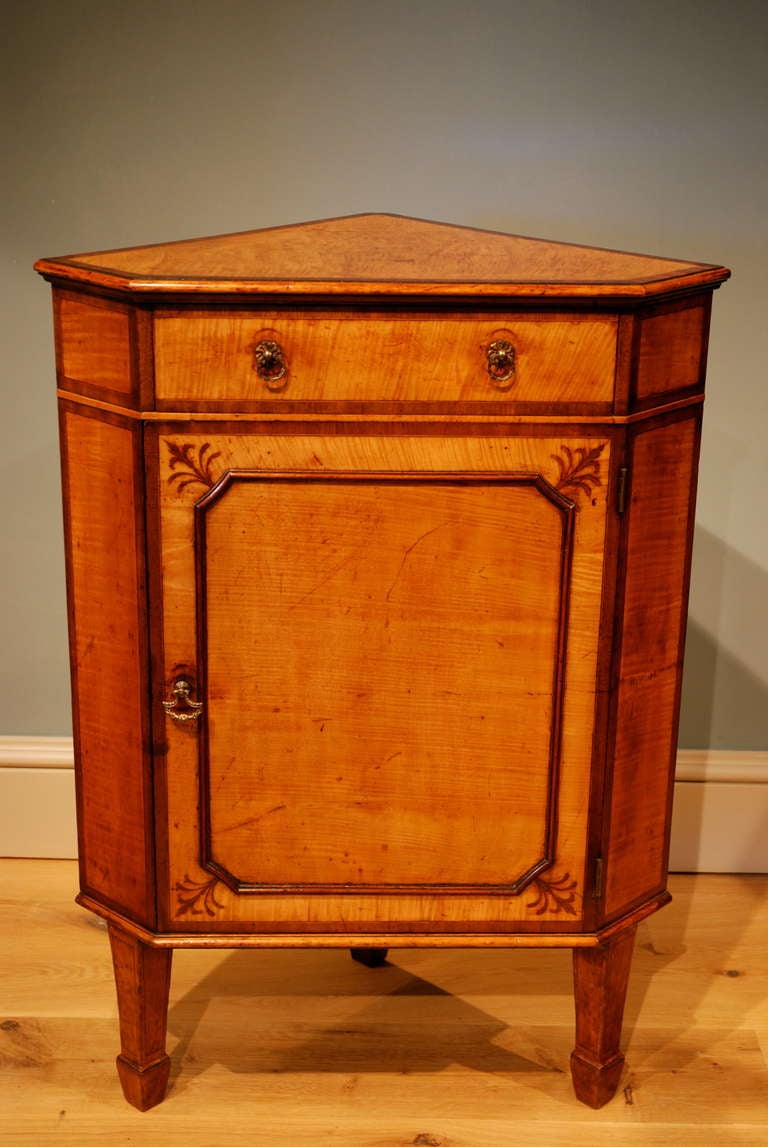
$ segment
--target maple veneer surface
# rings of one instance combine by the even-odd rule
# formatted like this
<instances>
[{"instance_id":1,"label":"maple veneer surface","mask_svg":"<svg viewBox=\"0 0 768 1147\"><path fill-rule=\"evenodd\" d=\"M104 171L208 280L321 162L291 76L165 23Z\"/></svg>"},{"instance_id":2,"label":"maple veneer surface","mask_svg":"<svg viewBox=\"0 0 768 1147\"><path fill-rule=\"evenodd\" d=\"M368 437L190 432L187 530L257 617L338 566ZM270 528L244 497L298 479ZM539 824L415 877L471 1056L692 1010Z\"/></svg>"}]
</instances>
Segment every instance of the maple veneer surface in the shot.
<instances>
[{"instance_id":1,"label":"maple veneer surface","mask_svg":"<svg viewBox=\"0 0 768 1147\"><path fill-rule=\"evenodd\" d=\"M143 1110L162 1100L170 1067L164 1044L171 952L184 947L346 947L376 976L389 948L564 947L573 949L577 1039L571 1063L575 1094L590 1107L606 1103L622 1077L621 1024L636 928L667 901L666 865L710 297L729 272L723 267L510 236L389 215L369 215L41 261L36 268L53 283L63 450L81 860L81 902L108 920L121 1022L120 1078L128 1101Z\"/></svg>"},{"instance_id":2,"label":"maple veneer surface","mask_svg":"<svg viewBox=\"0 0 768 1147\"><path fill-rule=\"evenodd\" d=\"M127 287L139 291L166 292L171 285L182 290L217 292L231 289L267 293L283 288L290 293L345 293L380 291L389 283L392 294L413 294L432 284L439 294L623 295L663 293L685 281L688 287L721 281L727 274L723 267L528 238L385 214L323 220L311 223L40 261L37 269L79 281Z\"/></svg>"}]
</instances>

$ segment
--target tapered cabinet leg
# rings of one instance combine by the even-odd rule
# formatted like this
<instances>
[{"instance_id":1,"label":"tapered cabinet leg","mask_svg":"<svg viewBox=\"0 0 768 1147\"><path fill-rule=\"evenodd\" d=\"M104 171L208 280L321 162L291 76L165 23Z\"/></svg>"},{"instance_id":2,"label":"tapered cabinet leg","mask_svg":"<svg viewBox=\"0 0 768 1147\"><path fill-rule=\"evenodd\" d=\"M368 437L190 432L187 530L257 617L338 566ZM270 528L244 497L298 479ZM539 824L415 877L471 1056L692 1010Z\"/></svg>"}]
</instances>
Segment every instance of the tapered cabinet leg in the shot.
<instances>
[{"instance_id":1,"label":"tapered cabinet leg","mask_svg":"<svg viewBox=\"0 0 768 1147\"><path fill-rule=\"evenodd\" d=\"M110 923L109 932L114 967L120 1023L121 1051L116 1061L118 1073L124 1094L129 1103L141 1110L145 1110L159 1103L164 1098L170 1070L170 1060L165 1051L166 1034L172 951L149 946Z\"/></svg>"},{"instance_id":2,"label":"tapered cabinet leg","mask_svg":"<svg viewBox=\"0 0 768 1147\"><path fill-rule=\"evenodd\" d=\"M623 1068L624 1057L620 1050L621 1029L636 928L631 927L598 948L573 950L576 1021L576 1043L571 1058L571 1068L574 1090L580 1100L591 1107L599 1108L614 1096Z\"/></svg>"}]
</instances>

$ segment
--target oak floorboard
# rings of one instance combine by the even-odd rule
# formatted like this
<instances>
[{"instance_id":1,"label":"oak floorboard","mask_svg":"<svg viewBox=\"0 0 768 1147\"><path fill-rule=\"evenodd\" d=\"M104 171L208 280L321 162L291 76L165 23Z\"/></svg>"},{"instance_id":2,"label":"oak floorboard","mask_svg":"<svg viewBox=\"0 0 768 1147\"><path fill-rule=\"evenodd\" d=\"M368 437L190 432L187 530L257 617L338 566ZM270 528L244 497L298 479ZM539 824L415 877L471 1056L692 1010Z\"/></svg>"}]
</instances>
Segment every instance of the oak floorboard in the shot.
<instances>
[{"instance_id":1,"label":"oak floorboard","mask_svg":"<svg viewBox=\"0 0 768 1147\"><path fill-rule=\"evenodd\" d=\"M174 953L168 1047L173 1065L166 1102L143 1115L125 1104L113 1065L119 1038L109 948L103 924L75 905L76 867L68 861L0 860L0 924L5 958L0 986L0 1139L6 1147L121 1145L221 1147L236 1141L275 1147L514 1147L534 1141L548 1147L596 1147L695 1141L698 1147L768 1143L768 999L768 876L674 876L672 905L639 926L625 1019L627 1065L615 1100L596 1112L574 1100L567 1066L574 1036L569 952L565 951L397 951L382 969L365 969L342 951L188 951Z\"/></svg>"}]
</instances>

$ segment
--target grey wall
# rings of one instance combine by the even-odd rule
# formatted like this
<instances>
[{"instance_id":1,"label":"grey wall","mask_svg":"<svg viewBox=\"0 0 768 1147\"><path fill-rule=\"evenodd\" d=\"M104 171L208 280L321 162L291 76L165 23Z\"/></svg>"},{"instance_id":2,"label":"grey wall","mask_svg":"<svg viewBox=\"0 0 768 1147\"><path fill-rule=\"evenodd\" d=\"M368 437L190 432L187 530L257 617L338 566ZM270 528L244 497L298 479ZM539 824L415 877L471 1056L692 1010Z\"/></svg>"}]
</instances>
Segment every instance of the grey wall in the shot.
<instances>
[{"instance_id":1,"label":"grey wall","mask_svg":"<svg viewBox=\"0 0 768 1147\"><path fill-rule=\"evenodd\" d=\"M642 4L548 0L393 0L379 4L341 0L6 0L0 27L3 126L2 313L2 664L0 733L57 734L69 731L62 560L48 287L30 271L35 257L237 230L362 211L381 210L730 265L736 277L715 296L708 409L703 454L682 744L692 747L768 748L768 532L765 527L766 458L765 289L768 189L768 10L763 3L734 0L647 0Z\"/></svg>"}]
</instances>

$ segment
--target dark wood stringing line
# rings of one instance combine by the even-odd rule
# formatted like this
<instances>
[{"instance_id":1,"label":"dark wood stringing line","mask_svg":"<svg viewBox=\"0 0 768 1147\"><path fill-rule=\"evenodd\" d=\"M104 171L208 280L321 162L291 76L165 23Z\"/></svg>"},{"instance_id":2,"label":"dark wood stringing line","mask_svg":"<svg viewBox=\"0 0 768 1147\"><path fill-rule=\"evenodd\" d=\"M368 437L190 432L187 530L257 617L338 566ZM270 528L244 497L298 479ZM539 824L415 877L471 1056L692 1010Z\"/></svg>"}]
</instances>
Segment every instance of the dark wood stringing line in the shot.
<instances>
[{"instance_id":1,"label":"dark wood stringing line","mask_svg":"<svg viewBox=\"0 0 768 1147\"><path fill-rule=\"evenodd\" d=\"M261 419L253 421L247 419L211 421L196 419L194 413L187 418L173 420L159 419L150 423L155 432L166 437L231 437L246 436L358 437L362 438L397 437L484 438L548 438L562 441L572 438L583 439L620 440L626 430L624 425L604 424L597 420L592 423L509 423L500 418L494 422L473 423L470 419L447 423L439 421L417 423L393 419L374 423L364 420L339 423L331 416L322 421L304 421L300 418L288 421Z\"/></svg>"},{"instance_id":2,"label":"dark wood stringing line","mask_svg":"<svg viewBox=\"0 0 768 1147\"><path fill-rule=\"evenodd\" d=\"M264 482L279 481L294 484L328 482L366 485L384 481L393 485L412 485L416 483L481 486L490 483L533 486L561 512L562 530L558 620L553 676L553 712L548 765L547 805L544 855L512 883L507 885L461 884L355 884L306 883L256 884L241 881L213 858L210 817L208 722L205 713L199 724L200 846L200 867L216 876L236 893L245 894L298 892L308 894L347 894L360 896L393 893L401 895L428 893L462 895L517 895L555 861L558 810L557 804L562 732L562 711L565 687L567 628L571 586L571 572L576 504L557 490L540 474L419 472L404 475L400 472L375 472L353 474L349 472L263 472L228 470L210 491L194 504L197 595L196 607L198 656L197 677L199 696L208 702L206 675L207 662L206 597L206 510L220 498L234 481Z\"/></svg>"},{"instance_id":3,"label":"dark wood stringing line","mask_svg":"<svg viewBox=\"0 0 768 1147\"><path fill-rule=\"evenodd\" d=\"M174 290L162 284L270 283L283 284L316 284L321 288L332 285L334 290L340 285L385 284L400 288L442 286L461 286L461 279L420 276L416 278L377 277L344 279L335 277L277 275L252 277L229 275L189 275L174 273L163 275L156 272L141 272L84 262L66 256L55 259L41 260L45 267L41 272L49 281L56 278L56 266L64 269L59 275L67 282L71 281L65 272L69 268L87 273L96 282L100 276L125 284L125 290L163 295ZM674 283L720 271L719 265L688 263L688 267L682 266L652 275L627 278L603 278L595 280L588 285L599 288L604 287L645 286L665 281ZM524 281L504 278L476 279L477 287L497 287L499 296L517 299L514 288L523 285L553 286L562 290L547 296L561 302L570 298L567 291L568 286L585 287L584 278L560 279L527 277ZM697 288L711 289L723 282L726 276L720 275L696 284ZM629 295L622 291L618 297L640 299L649 297L638 292ZM303 293L293 292L292 299L303 298ZM672 286L668 294L677 293ZM565 246L582 246L575 244L561 244ZM603 297L611 297L609 290Z\"/></svg>"},{"instance_id":4,"label":"dark wood stringing line","mask_svg":"<svg viewBox=\"0 0 768 1147\"><path fill-rule=\"evenodd\" d=\"M551 416L553 412L565 416L598 418L611 415L612 407L610 402L571 402L545 403L514 401L482 400L406 401L338 399L308 399L298 400L271 398L238 401L238 411L243 413L293 415L300 419L302 414L388 414L393 416L410 414L435 415L495 415L500 417L529 416ZM197 413L225 413L232 410L232 401L223 400L187 401L183 403L193 417ZM156 409L160 412L176 413L182 403L176 399L162 399L157 402Z\"/></svg>"}]
</instances>

